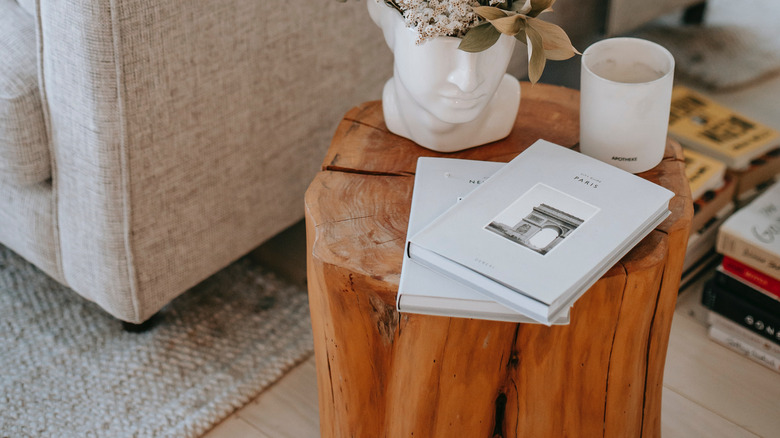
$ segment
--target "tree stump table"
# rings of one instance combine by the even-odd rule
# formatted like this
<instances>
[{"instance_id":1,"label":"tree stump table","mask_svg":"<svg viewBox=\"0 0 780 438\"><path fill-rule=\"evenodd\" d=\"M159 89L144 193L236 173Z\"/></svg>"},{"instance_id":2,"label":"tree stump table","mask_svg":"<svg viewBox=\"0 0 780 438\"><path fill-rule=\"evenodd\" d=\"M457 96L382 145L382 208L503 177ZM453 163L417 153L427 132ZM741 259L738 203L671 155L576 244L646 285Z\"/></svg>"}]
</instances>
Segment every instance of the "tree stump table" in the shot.
<instances>
[{"instance_id":1,"label":"tree stump table","mask_svg":"<svg viewBox=\"0 0 780 438\"><path fill-rule=\"evenodd\" d=\"M381 102L368 102L349 111L339 125L320 172L311 183L305 199L308 258L308 286L315 347L321 431L323 437L622 437L659 436L663 367L692 213L692 206L680 146L670 141L661 165L640 175L676 192L670 205L672 215L603 276L573 307L569 326L549 326L397 313L395 306L417 157L442 156L506 162L540 138L574 148L579 138L579 92L550 85L522 83L522 100L513 133L504 140L452 154L438 154L388 132L383 120Z\"/></svg>"}]
</instances>

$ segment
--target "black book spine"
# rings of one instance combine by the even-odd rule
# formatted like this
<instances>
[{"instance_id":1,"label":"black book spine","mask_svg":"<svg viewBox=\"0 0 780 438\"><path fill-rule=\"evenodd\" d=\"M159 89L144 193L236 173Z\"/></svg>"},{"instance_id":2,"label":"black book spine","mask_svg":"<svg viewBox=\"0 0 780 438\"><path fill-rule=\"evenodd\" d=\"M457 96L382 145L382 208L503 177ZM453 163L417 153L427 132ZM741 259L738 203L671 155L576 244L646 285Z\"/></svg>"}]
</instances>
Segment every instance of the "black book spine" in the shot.
<instances>
[{"instance_id":1,"label":"black book spine","mask_svg":"<svg viewBox=\"0 0 780 438\"><path fill-rule=\"evenodd\" d=\"M780 315L773 314L751 303L736 293L711 280L705 285L702 297L702 304L706 307L773 342L780 345Z\"/></svg>"},{"instance_id":2,"label":"black book spine","mask_svg":"<svg viewBox=\"0 0 780 438\"><path fill-rule=\"evenodd\" d=\"M728 290L741 297L746 301L770 314L780 318L780 301L774 298L766 293L751 286L720 271L715 271L714 282L723 289Z\"/></svg>"}]
</instances>

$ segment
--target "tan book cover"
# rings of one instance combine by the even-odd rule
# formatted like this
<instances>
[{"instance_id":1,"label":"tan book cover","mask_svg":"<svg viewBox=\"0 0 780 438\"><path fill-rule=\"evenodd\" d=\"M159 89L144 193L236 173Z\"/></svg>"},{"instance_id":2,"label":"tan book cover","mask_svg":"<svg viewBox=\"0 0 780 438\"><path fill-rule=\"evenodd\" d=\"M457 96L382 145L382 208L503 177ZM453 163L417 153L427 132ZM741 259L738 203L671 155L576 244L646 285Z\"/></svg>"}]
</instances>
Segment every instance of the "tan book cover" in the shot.
<instances>
[{"instance_id":1,"label":"tan book cover","mask_svg":"<svg viewBox=\"0 0 780 438\"><path fill-rule=\"evenodd\" d=\"M722 211L725 207L733 202L735 191L736 183L734 179L727 175L725 178L723 186L714 191L708 191L702 196L694 200L693 204L694 210L694 215L691 224L691 232L692 234L702 229L711 221L716 217L718 212Z\"/></svg>"},{"instance_id":2,"label":"tan book cover","mask_svg":"<svg viewBox=\"0 0 780 438\"><path fill-rule=\"evenodd\" d=\"M684 148L683 151L685 162L685 173L689 183L692 199L697 200L708 191L712 190L716 190L723 185L726 169L726 165L721 161L688 148Z\"/></svg>"},{"instance_id":3,"label":"tan book cover","mask_svg":"<svg viewBox=\"0 0 780 438\"><path fill-rule=\"evenodd\" d=\"M729 257L776 279L780 279L780 183L775 183L749 204L741 208L729 217L719 229L716 248L717 252Z\"/></svg>"},{"instance_id":4,"label":"tan book cover","mask_svg":"<svg viewBox=\"0 0 780 438\"><path fill-rule=\"evenodd\" d=\"M752 160L747 168L739 171L727 171L737 181L736 196L739 201L746 196L750 197L750 192L770 183L775 180L780 173L780 149L775 149L756 159Z\"/></svg>"},{"instance_id":5,"label":"tan book cover","mask_svg":"<svg viewBox=\"0 0 780 438\"><path fill-rule=\"evenodd\" d=\"M686 87L677 85L673 90L670 115L669 134L684 146L723 161L731 169L742 169L747 168L751 160L761 156L780 145L780 132L753 120L711 100L707 97Z\"/></svg>"}]
</instances>

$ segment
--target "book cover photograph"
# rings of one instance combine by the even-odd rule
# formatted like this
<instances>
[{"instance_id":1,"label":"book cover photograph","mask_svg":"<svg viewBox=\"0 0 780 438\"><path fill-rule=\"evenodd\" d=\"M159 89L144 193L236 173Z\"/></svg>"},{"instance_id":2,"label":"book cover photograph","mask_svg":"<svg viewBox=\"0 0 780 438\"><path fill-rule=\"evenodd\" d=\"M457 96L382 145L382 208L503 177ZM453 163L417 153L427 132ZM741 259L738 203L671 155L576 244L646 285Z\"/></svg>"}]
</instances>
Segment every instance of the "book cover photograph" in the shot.
<instances>
[{"instance_id":1,"label":"book cover photograph","mask_svg":"<svg viewBox=\"0 0 780 438\"><path fill-rule=\"evenodd\" d=\"M542 255L546 254L570 235L582 224L598 212L598 208L563 193L544 184L539 183L524 194L492 220L485 228L507 239Z\"/></svg>"},{"instance_id":2,"label":"book cover photograph","mask_svg":"<svg viewBox=\"0 0 780 438\"><path fill-rule=\"evenodd\" d=\"M466 285L493 300L541 323L550 325L568 312L573 302L669 214L668 205L672 192L642 178L580 153L540 139L499 170L460 201L408 239L407 256L416 263Z\"/></svg>"}]
</instances>

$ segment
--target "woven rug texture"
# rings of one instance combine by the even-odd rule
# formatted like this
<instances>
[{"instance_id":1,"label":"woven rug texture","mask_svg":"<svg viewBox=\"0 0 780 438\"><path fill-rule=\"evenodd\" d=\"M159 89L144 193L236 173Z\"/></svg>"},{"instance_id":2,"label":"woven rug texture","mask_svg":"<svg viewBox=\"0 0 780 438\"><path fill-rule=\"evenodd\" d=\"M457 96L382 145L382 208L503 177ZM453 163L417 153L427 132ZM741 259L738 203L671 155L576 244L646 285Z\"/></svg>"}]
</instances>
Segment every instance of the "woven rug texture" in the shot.
<instances>
[{"instance_id":1,"label":"woven rug texture","mask_svg":"<svg viewBox=\"0 0 780 438\"><path fill-rule=\"evenodd\" d=\"M676 16L660 20L638 31L634 36L657 42L667 48L676 59L676 76L697 82L702 86L715 91L727 91L748 87L780 74L780 0L707 0L705 19L703 25L682 25Z\"/></svg>"},{"instance_id":2,"label":"woven rug texture","mask_svg":"<svg viewBox=\"0 0 780 438\"><path fill-rule=\"evenodd\" d=\"M288 370L311 354L313 347L306 293L302 288L290 285L247 258L241 259L176 299L161 311L159 324L145 333L129 333L122 330L121 324L96 306L53 280L5 247L0 246L0 369L0 437L195 437L203 434L234 411L251 400Z\"/></svg>"}]
</instances>

